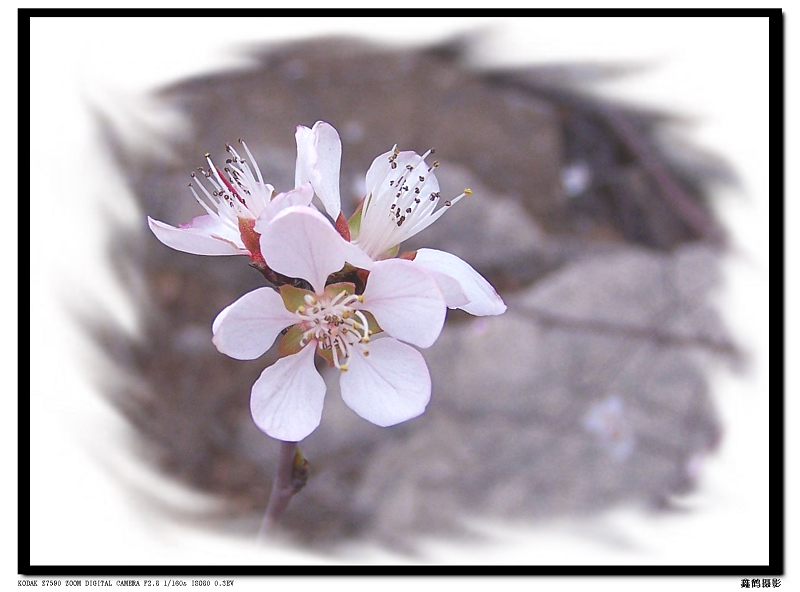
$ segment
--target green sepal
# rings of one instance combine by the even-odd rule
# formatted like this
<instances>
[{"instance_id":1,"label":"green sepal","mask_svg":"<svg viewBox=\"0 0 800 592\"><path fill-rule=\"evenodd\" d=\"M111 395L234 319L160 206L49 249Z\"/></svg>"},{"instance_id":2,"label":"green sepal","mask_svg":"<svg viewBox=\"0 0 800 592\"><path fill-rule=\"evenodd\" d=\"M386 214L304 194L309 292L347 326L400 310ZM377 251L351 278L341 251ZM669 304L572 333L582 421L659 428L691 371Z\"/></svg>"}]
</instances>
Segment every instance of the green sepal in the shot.
<instances>
[{"instance_id":1,"label":"green sepal","mask_svg":"<svg viewBox=\"0 0 800 592\"><path fill-rule=\"evenodd\" d=\"M322 297L324 302L328 302L338 295L344 290L349 295L355 294L355 284L348 282L338 282L326 286Z\"/></svg>"},{"instance_id":2,"label":"green sepal","mask_svg":"<svg viewBox=\"0 0 800 592\"><path fill-rule=\"evenodd\" d=\"M348 228L349 226L351 236L351 240L357 237L360 231L361 222L362 218L363 206L365 200L362 200L354 213L351 217L347 222Z\"/></svg>"},{"instance_id":3,"label":"green sepal","mask_svg":"<svg viewBox=\"0 0 800 592\"><path fill-rule=\"evenodd\" d=\"M399 252L400 244L397 244L386 251L381 255L380 260L390 259L396 257Z\"/></svg>"},{"instance_id":4,"label":"green sepal","mask_svg":"<svg viewBox=\"0 0 800 592\"><path fill-rule=\"evenodd\" d=\"M333 357L330 349L324 349L317 347L317 354L328 362L329 367L334 367Z\"/></svg>"},{"instance_id":5,"label":"green sepal","mask_svg":"<svg viewBox=\"0 0 800 592\"><path fill-rule=\"evenodd\" d=\"M279 342L278 348L278 352L281 357L295 354L302 350L304 346L300 344L302 338L305 331L301 324L297 324L290 327Z\"/></svg>"},{"instance_id":6,"label":"green sepal","mask_svg":"<svg viewBox=\"0 0 800 592\"><path fill-rule=\"evenodd\" d=\"M317 298L313 291L298 288L288 284L283 285L279 289L285 308L292 313L296 313L301 306L307 308L308 306L305 301L306 295L309 295L315 299Z\"/></svg>"},{"instance_id":7,"label":"green sepal","mask_svg":"<svg viewBox=\"0 0 800 592\"><path fill-rule=\"evenodd\" d=\"M375 335L383 331L380 327L373 315L369 311L363 310L359 311L367 318L368 324L368 328L371 335Z\"/></svg>"}]
</instances>

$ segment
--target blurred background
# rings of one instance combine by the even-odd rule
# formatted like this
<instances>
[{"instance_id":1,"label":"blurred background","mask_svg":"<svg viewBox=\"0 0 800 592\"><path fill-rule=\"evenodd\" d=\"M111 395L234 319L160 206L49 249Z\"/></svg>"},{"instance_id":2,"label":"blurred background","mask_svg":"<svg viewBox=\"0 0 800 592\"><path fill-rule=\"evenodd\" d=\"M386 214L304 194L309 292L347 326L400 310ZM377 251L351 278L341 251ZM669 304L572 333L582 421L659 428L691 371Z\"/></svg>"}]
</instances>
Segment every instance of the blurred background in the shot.
<instances>
[{"instance_id":1,"label":"blurred background","mask_svg":"<svg viewBox=\"0 0 800 592\"><path fill-rule=\"evenodd\" d=\"M46 275L32 270L32 359L49 359L47 372L31 371L31 561L40 564L186 564L408 562L559 564L758 564L768 562L769 471L768 330L768 32L766 19L262 19L234 22L194 19L34 21L32 52L32 203L56 214L65 236ZM146 232L145 215L177 224L198 213L185 182L206 151L221 159L226 141L244 137L269 180L280 188L292 182L295 125L330 121L343 137L342 198L356 197L370 160L396 142L405 150L436 146L444 195L469 185L475 192L414 243L450 250L469 261L493 281L509 304L509 313L493 320L452 316L437 345L426 352L434 382L433 402L425 416L391 430L380 430L354 416L330 389L322 425L303 446L313 466L309 486L292 501L280 545L256 550L250 542L267 497L277 447L253 426L246 412L249 387L270 356L246 365L220 357L209 343L209 324L218 310L260 282L243 260L202 258L169 251ZM69 37L54 54L53 39Z\"/></svg>"}]
</instances>

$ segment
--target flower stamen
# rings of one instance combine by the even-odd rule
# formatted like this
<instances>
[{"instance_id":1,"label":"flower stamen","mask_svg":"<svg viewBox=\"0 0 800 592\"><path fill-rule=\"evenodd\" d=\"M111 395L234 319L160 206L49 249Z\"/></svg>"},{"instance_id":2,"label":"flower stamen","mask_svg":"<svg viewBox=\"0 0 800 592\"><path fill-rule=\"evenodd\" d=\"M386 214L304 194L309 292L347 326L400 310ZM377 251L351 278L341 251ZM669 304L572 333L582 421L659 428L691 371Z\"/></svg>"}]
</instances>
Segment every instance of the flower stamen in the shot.
<instances>
[{"instance_id":1,"label":"flower stamen","mask_svg":"<svg viewBox=\"0 0 800 592\"><path fill-rule=\"evenodd\" d=\"M226 166L222 169L214 165L209 153L204 154L209 167L198 167L190 175L192 179L188 186L194 198L215 222L238 233L244 248L254 261L262 261L258 244L258 233L253 232L253 224L275 195L273 186L266 183L247 146L240 140L252 164L252 168L229 144L225 147L231 156L226 161ZM243 232L243 227L249 231Z\"/></svg>"},{"instance_id":2,"label":"flower stamen","mask_svg":"<svg viewBox=\"0 0 800 592\"><path fill-rule=\"evenodd\" d=\"M420 156L413 153L401 153L395 146L388 156L389 169L382 179L367 189L368 193L363 203L359 235L354 242L373 259L379 259L394 247L426 228L440 217L446 209L471 193L467 188L461 195L444 202L444 206L437 209L441 195L438 189L438 182L432 172L440 164L437 160L429 167L424 160L435 151L431 149ZM399 157L410 162L404 163L399 175L395 174Z\"/></svg>"},{"instance_id":3,"label":"flower stamen","mask_svg":"<svg viewBox=\"0 0 800 592\"><path fill-rule=\"evenodd\" d=\"M332 364L341 371L347 371L347 363L352 353L352 349L355 345L369 343L369 321L364 313L351 306L363 301L363 296L350 293L346 290L342 290L328 300L318 298L310 294L303 295L304 304L297 307L294 312L299 318L304 331L300 340L300 346L303 347L313 340L317 341L317 347L322 351L329 351Z\"/></svg>"}]
</instances>

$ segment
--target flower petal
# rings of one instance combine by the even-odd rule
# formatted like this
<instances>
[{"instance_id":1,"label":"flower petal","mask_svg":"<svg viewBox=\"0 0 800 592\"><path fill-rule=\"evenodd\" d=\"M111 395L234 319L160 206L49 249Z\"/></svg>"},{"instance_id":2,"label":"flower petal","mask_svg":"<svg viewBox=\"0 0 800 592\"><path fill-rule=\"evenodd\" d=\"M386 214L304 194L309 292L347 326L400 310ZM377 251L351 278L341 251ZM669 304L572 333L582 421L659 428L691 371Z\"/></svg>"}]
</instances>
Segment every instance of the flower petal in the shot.
<instances>
[{"instance_id":1,"label":"flower petal","mask_svg":"<svg viewBox=\"0 0 800 592\"><path fill-rule=\"evenodd\" d=\"M372 258L355 244L343 240L345 247L345 257L346 261L356 267L369 270L373 267L374 263Z\"/></svg>"},{"instance_id":2,"label":"flower petal","mask_svg":"<svg viewBox=\"0 0 800 592\"><path fill-rule=\"evenodd\" d=\"M389 151L375 159L367 172L366 181L366 196L361 207L359 230L354 242L374 259L385 259L391 257L387 252L425 228L444 213L444 207L436 209L439 202L439 184L433 172L434 166L428 166L423 159L430 153L419 155L412 151L397 152Z\"/></svg>"},{"instance_id":3,"label":"flower petal","mask_svg":"<svg viewBox=\"0 0 800 592\"><path fill-rule=\"evenodd\" d=\"M446 315L446 306L444 297L432 275L413 262L399 259L390 259L374 263L366 284L362 303L357 306L372 313L382 329L393 337L420 347L430 347L437 339L441 331Z\"/></svg>"},{"instance_id":4,"label":"flower petal","mask_svg":"<svg viewBox=\"0 0 800 592\"><path fill-rule=\"evenodd\" d=\"M303 206L295 206L284 210L268 225L260 239L261 251L266 263L275 271L284 275L309 281L317 293L322 293L328 275L343 268L347 257L347 244L330 223L319 211Z\"/></svg>"},{"instance_id":5,"label":"flower petal","mask_svg":"<svg viewBox=\"0 0 800 592\"><path fill-rule=\"evenodd\" d=\"M410 419L423 413L430 399L431 383L429 372L423 356L413 348L392 338L384 338L371 342L367 358L356 347L348 362L348 370L342 373L340 380L343 401L360 416L379 426L390 426Z\"/></svg>"},{"instance_id":6,"label":"flower petal","mask_svg":"<svg viewBox=\"0 0 800 592\"><path fill-rule=\"evenodd\" d=\"M241 240L238 228L232 221L229 225L222 221L219 216L209 215L203 215L193 218L190 222L178 225L178 229L185 230L200 231L215 237L218 237L235 243Z\"/></svg>"},{"instance_id":7,"label":"flower petal","mask_svg":"<svg viewBox=\"0 0 800 592\"><path fill-rule=\"evenodd\" d=\"M341 204L339 188L339 181L342 147L338 132L329 124L318 120L310 130L303 126L298 126L296 133L297 148L298 152L296 166L295 185L299 186L309 180L328 213L335 220L341 210Z\"/></svg>"},{"instance_id":8,"label":"flower petal","mask_svg":"<svg viewBox=\"0 0 800 592\"><path fill-rule=\"evenodd\" d=\"M468 304L470 301L466 295L459 282L450 276L440 272L427 269L428 272L437 283L443 294L446 304L448 308L456 308Z\"/></svg>"},{"instance_id":9,"label":"flower petal","mask_svg":"<svg viewBox=\"0 0 800 592\"><path fill-rule=\"evenodd\" d=\"M290 191L278 194L264 207L255 224L254 228L256 232L263 234L269 223L282 211L290 207L299 206L309 206L313 198L314 192L311 184L307 182Z\"/></svg>"},{"instance_id":10,"label":"flower petal","mask_svg":"<svg viewBox=\"0 0 800 592\"><path fill-rule=\"evenodd\" d=\"M316 347L312 342L298 353L280 359L273 365L265 369L252 387L250 403L251 414L257 427L272 437L283 441L297 442L309 435L320 423L326 389L325 382L315 368L313 358Z\"/></svg>"},{"instance_id":11,"label":"flower petal","mask_svg":"<svg viewBox=\"0 0 800 592\"><path fill-rule=\"evenodd\" d=\"M267 351L283 329L294 324L298 321L297 317L286 309L280 295L269 287L257 289L243 296L219 313L212 325L213 341L219 351L231 357L242 360L255 359Z\"/></svg>"},{"instance_id":12,"label":"flower petal","mask_svg":"<svg viewBox=\"0 0 800 592\"><path fill-rule=\"evenodd\" d=\"M191 254L219 256L247 254L247 250L241 244L241 239L233 240L232 231L223 224L206 215L196 218L184 227L177 228L148 217L148 223L151 230L162 243L174 249Z\"/></svg>"},{"instance_id":13,"label":"flower petal","mask_svg":"<svg viewBox=\"0 0 800 592\"><path fill-rule=\"evenodd\" d=\"M448 306L452 308L460 308L469 313L477 316L498 315L503 313L507 308L502 299L487 280L476 271L467 263L455 255L442 251L424 248L418 250L413 262L437 274L448 276L458 282L463 292L470 301L464 305L457 304L448 300Z\"/></svg>"}]
</instances>

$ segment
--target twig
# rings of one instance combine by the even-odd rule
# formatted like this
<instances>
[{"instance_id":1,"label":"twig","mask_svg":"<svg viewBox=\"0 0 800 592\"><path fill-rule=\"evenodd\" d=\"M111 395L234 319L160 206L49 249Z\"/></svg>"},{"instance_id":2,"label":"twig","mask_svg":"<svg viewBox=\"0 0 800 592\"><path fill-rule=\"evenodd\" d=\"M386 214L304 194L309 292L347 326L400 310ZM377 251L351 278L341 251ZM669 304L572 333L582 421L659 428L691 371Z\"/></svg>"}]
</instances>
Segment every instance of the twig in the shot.
<instances>
[{"instance_id":1,"label":"twig","mask_svg":"<svg viewBox=\"0 0 800 592\"><path fill-rule=\"evenodd\" d=\"M292 278L275 272L264 263L253 261L248 264L260 273L273 287L278 288L283 285L290 285L306 289L310 289L311 287L307 281L299 278Z\"/></svg>"},{"instance_id":2,"label":"twig","mask_svg":"<svg viewBox=\"0 0 800 592\"><path fill-rule=\"evenodd\" d=\"M261 543L267 540L279 522L292 497L304 487L307 481L309 469L309 463L303 456L295 442L288 442L282 441L281 444L277 469L265 515L258 533L257 541Z\"/></svg>"},{"instance_id":3,"label":"twig","mask_svg":"<svg viewBox=\"0 0 800 592\"><path fill-rule=\"evenodd\" d=\"M560 88L539 84L532 80L525 80L518 77L501 74L489 77L504 84L539 96L556 103L562 108L592 116L606 126L617 140L622 143L654 183L656 190L655 194L695 233L701 237L707 238L716 244L724 244L725 239L721 230L714 222L710 215L697 205L694 200L680 185L656 151L617 106Z\"/></svg>"},{"instance_id":4,"label":"twig","mask_svg":"<svg viewBox=\"0 0 800 592\"><path fill-rule=\"evenodd\" d=\"M632 124L614 108L602 107L598 109L609 125L616 131L619 138L636 157L640 164L655 182L658 193L674 212L678 214L689 227L701 237L707 237L717 244L722 243L724 239L719 229L712 221L709 215L697 206L689 195L683 190L658 157L638 133Z\"/></svg>"}]
</instances>

